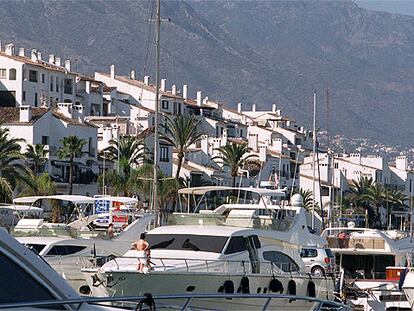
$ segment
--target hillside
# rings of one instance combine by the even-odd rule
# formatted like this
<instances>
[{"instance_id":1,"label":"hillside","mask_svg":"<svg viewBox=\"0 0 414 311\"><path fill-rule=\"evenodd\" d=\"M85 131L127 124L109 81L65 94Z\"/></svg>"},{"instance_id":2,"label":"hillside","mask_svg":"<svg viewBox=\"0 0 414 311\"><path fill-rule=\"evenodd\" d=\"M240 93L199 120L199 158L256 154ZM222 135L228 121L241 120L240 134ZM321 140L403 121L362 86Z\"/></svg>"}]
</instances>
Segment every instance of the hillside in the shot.
<instances>
[{"instance_id":1,"label":"hillside","mask_svg":"<svg viewBox=\"0 0 414 311\"><path fill-rule=\"evenodd\" d=\"M414 110L412 103L414 79L414 17L364 10L351 1L183 1L162 1L162 15L171 19L162 24L162 75L170 86L173 80L178 86L188 82L192 96L200 88L211 98L219 99L231 105L241 101L247 107L254 103L263 108L269 108L274 102L287 114L305 124L311 124L312 94L314 87L320 91L319 127L326 128L325 88L329 87L332 93L330 109L331 115L330 127L333 131L353 137L366 137L383 142L410 145L414 125L411 120ZM109 65L115 63L118 74L126 74L134 68L139 77L153 68L153 44L148 44L148 37L153 38L153 24L150 33L148 20L155 11L151 1L103 1L2 0L0 4L0 39L3 43L14 42L27 48L37 47L43 54L54 53L65 58L77 59L76 69L89 73L95 70L109 70Z\"/></svg>"}]
</instances>

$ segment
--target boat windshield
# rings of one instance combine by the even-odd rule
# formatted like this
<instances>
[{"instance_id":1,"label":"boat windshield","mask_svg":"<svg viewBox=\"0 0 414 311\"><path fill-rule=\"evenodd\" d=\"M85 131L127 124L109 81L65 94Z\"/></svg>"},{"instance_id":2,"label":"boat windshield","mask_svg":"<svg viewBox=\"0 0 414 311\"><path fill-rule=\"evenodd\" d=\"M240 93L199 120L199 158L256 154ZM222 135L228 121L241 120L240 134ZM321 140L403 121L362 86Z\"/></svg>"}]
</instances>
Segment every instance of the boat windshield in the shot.
<instances>
[{"instance_id":1,"label":"boat windshield","mask_svg":"<svg viewBox=\"0 0 414 311\"><path fill-rule=\"evenodd\" d=\"M44 244L40 244L29 243L25 244L27 247L33 250L37 253L39 254L44 249L46 245Z\"/></svg>"},{"instance_id":2,"label":"boat windshield","mask_svg":"<svg viewBox=\"0 0 414 311\"><path fill-rule=\"evenodd\" d=\"M221 253L229 237L221 236L209 236L199 235L177 234L172 235L170 234L147 234L147 240L150 245L150 249L164 249L175 250L198 251L218 253Z\"/></svg>"}]
</instances>

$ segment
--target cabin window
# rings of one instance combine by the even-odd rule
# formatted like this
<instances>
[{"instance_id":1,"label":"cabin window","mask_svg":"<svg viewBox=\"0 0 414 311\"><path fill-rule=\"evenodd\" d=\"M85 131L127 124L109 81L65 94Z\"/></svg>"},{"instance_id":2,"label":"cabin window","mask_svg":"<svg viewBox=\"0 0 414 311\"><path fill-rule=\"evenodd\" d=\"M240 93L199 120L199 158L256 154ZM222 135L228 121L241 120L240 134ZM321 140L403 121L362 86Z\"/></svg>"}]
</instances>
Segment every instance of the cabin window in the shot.
<instances>
[{"instance_id":1,"label":"cabin window","mask_svg":"<svg viewBox=\"0 0 414 311\"><path fill-rule=\"evenodd\" d=\"M31 244L25 244L28 248L33 250L37 253L39 254L45 247L47 245L43 244L35 244L29 243Z\"/></svg>"},{"instance_id":2,"label":"cabin window","mask_svg":"<svg viewBox=\"0 0 414 311\"><path fill-rule=\"evenodd\" d=\"M243 237L231 237L227 248L225 252L225 254L231 254L239 252L246 251L247 250L246 245L245 238Z\"/></svg>"},{"instance_id":3,"label":"cabin window","mask_svg":"<svg viewBox=\"0 0 414 311\"><path fill-rule=\"evenodd\" d=\"M49 291L40 284L22 268L20 266L0 252L0 276L7 276L7 280L0 282L0 303L10 303L45 300L54 300L54 298Z\"/></svg>"},{"instance_id":4,"label":"cabin window","mask_svg":"<svg viewBox=\"0 0 414 311\"><path fill-rule=\"evenodd\" d=\"M292 259L287 255L281 252L277 251L267 251L263 252L263 254L264 259L273 263L277 266L283 271L286 272L295 271L299 271L299 267L293 259Z\"/></svg>"},{"instance_id":5,"label":"cabin window","mask_svg":"<svg viewBox=\"0 0 414 311\"><path fill-rule=\"evenodd\" d=\"M199 251L208 252L221 253L227 241L228 237L218 236L191 235L187 234L148 234L147 239L150 245L150 249L165 249L176 250Z\"/></svg>"},{"instance_id":6,"label":"cabin window","mask_svg":"<svg viewBox=\"0 0 414 311\"><path fill-rule=\"evenodd\" d=\"M87 248L85 247L87 246L80 246L72 245L74 246L66 245L56 245L51 248L51 249L47 254L47 256L55 255L60 256L69 255L77 253Z\"/></svg>"}]
</instances>

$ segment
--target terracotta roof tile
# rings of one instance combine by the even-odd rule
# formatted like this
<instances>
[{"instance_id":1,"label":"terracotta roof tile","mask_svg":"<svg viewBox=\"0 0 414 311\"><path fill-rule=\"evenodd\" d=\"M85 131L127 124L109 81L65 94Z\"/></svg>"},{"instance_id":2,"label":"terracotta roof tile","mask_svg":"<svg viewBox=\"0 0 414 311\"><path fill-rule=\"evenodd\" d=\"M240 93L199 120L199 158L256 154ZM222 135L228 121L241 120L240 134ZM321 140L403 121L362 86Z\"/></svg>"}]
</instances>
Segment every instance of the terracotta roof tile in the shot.
<instances>
[{"instance_id":1,"label":"terracotta roof tile","mask_svg":"<svg viewBox=\"0 0 414 311\"><path fill-rule=\"evenodd\" d=\"M0 107L0 122L4 124L11 125L28 125L33 124L39 119L46 113L50 110L50 108L42 107L37 107L31 108L32 113L32 117L30 121L28 122L20 122L20 108L18 107Z\"/></svg>"}]
</instances>

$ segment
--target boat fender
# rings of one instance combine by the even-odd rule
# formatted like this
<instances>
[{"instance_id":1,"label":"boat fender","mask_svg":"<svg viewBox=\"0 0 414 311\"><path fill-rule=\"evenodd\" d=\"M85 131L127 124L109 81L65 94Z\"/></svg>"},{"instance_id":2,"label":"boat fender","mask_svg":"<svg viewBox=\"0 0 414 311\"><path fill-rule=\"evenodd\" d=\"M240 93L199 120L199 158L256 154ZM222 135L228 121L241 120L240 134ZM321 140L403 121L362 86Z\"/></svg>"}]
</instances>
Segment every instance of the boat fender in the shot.
<instances>
[{"instance_id":1,"label":"boat fender","mask_svg":"<svg viewBox=\"0 0 414 311\"><path fill-rule=\"evenodd\" d=\"M249 294L250 292L249 282L249 278L245 276L246 277L242 277L241 282L240 281L241 292L245 294Z\"/></svg>"},{"instance_id":2,"label":"boat fender","mask_svg":"<svg viewBox=\"0 0 414 311\"><path fill-rule=\"evenodd\" d=\"M229 294L233 294L234 292L234 285L233 281L229 280L226 280L223 285L224 289L224 293Z\"/></svg>"},{"instance_id":3,"label":"boat fender","mask_svg":"<svg viewBox=\"0 0 414 311\"><path fill-rule=\"evenodd\" d=\"M278 292L282 294L284 289L283 286L283 285L280 281L276 279L272 279L269 284L269 290L272 292L276 293Z\"/></svg>"},{"instance_id":4,"label":"boat fender","mask_svg":"<svg viewBox=\"0 0 414 311\"><path fill-rule=\"evenodd\" d=\"M155 311L156 309L155 302L151 294L149 293L144 293L143 297L139 302L135 309L135 311L141 311L144 305L148 307L149 308L144 308L144 310Z\"/></svg>"},{"instance_id":5,"label":"boat fender","mask_svg":"<svg viewBox=\"0 0 414 311\"><path fill-rule=\"evenodd\" d=\"M311 280L308 284L307 289L307 296L312 297L316 297L316 287L314 282L312 281Z\"/></svg>"}]
</instances>

